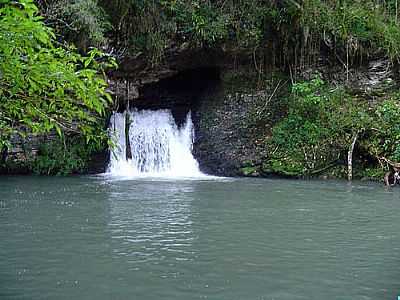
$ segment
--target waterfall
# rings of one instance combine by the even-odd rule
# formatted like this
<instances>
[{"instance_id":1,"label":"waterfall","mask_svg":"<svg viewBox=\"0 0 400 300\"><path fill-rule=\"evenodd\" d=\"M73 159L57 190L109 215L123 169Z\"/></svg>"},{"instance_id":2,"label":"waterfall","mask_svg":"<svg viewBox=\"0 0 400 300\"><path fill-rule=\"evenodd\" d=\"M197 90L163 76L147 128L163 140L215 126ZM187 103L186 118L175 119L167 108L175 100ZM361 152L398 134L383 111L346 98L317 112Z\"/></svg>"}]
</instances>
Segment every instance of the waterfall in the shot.
<instances>
[{"instance_id":1,"label":"waterfall","mask_svg":"<svg viewBox=\"0 0 400 300\"><path fill-rule=\"evenodd\" d=\"M190 113L187 114L185 123L180 129L176 124L170 110L159 110L155 111L147 110L133 110L122 113L115 113L111 116L109 129L112 141L110 160L108 168L108 174L119 176L148 176L195 177L203 175L199 170L198 164L191 153L192 149L194 133L193 126Z\"/></svg>"}]
</instances>

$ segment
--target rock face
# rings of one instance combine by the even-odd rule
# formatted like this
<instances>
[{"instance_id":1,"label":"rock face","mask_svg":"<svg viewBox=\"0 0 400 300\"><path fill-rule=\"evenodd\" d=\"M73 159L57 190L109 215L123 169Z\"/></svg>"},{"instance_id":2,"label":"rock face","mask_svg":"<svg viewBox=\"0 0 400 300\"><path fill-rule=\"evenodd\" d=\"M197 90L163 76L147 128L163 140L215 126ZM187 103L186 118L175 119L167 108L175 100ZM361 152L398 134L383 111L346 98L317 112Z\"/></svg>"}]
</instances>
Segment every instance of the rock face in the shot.
<instances>
[{"instance_id":1,"label":"rock face","mask_svg":"<svg viewBox=\"0 0 400 300\"><path fill-rule=\"evenodd\" d=\"M271 149L267 149L265 141L269 138L273 124L279 120L285 108L282 100L289 89L290 78L281 75L281 79L263 79L260 90L254 82L259 79L252 68L244 69L234 69L224 63L211 66L203 67L180 71L171 77L140 86L138 90L138 97L130 102L130 106L139 109L159 109L164 108L171 109L179 125L190 109L195 127L195 140L193 152L200 165L201 170L205 173L224 176L266 176L260 167ZM349 70L349 77L341 66L332 67L327 65L321 65L309 70L305 70L302 74L305 78L317 72L321 73L324 79L332 84L347 85L354 93L363 95L365 99L374 99L374 94L394 84L394 72L388 60L373 60L364 66Z\"/></svg>"},{"instance_id":2,"label":"rock face","mask_svg":"<svg viewBox=\"0 0 400 300\"><path fill-rule=\"evenodd\" d=\"M244 70L219 69L220 68L201 68L184 71L178 75L149 84L139 88L139 97L129 102L130 109L170 109L178 126L182 124L188 112L191 111L195 129L195 138L193 152L200 165L200 169L207 174L226 176L235 176L246 175L250 167L261 164L266 154L266 148L263 141L276 117L275 107L279 107L275 102L285 89L281 79L278 92L276 81L263 79L263 90L257 89L257 74ZM253 171L250 175L257 175Z\"/></svg>"},{"instance_id":3,"label":"rock face","mask_svg":"<svg viewBox=\"0 0 400 300\"><path fill-rule=\"evenodd\" d=\"M242 169L261 163L266 154L266 150L262 141L262 137L270 128L270 124L257 124L259 114L268 96L266 91L250 94L230 93L221 88L213 94L199 102L193 113L194 117L195 131L194 155L199 161L201 170L209 174L213 174L223 176L236 176L245 175Z\"/></svg>"},{"instance_id":4,"label":"rock face","mask_svg":"<svg viewBox=\"0 0 400 300\"><path fill-rule=\"evenodd\" d=\"M372 59L364 65L356 68L350 68L348 72L341 65L334 66L322 65L304 72L305 75L310 75L316 72L323 74L325 80L333 85L344 85L355 93L363 95L367 97L372 96L377 93L384 92L393 87L397 84L397 76L398 78L397 70L389 60L385 58L379 59Z\"/></svg>"},{"instance_id":5,"label":"rock face","mask_svg":"<svg viewBox=\"0 0 400 300\"><path fill-rule=\"evenodd\" d=\"M10 143L11 147L2 153L0 167L0 173L7 174L26 174L30 172L28 165L30 161L36 157L42 144L49 143L56 140L57 137L55 131L46 135L35 135L29 134L24 138L18 135L14 135L11 139Z\"/></svg>"},{"instance_id":6,"label":"rock face","mask_svg":"<svg viewBox=\"0 0 400 300\"><path fill-rule=\"evenodd\" d=\"M273 124L278 121L284 108L281 100L288 91L291 76L281 76L280 79L262 78L261 90L257 84L261 75L256 73L251 61L241 60L237 61L225 53L202 50L190 50L183 45L179 48L171 48L166 54L164 61L160 66L154 67L148 64L143 57L129 57L122 61L118 70L109 75L110 91L114 94L115 104L112 110L122 111L127 108L146 109L170 109L178 125L184 121L187 113L191 111L195 129L195 140L193 152L199 162L201 170L206 173L224 176L266 176L260 173L260 166L271 149L267 149L265 141L270 135ZM395 74L388 60L374 60L362 67L350 70L348 75L341 65L331 67L326 64L303 71L302 75L306 78L317 71L321 73L325 80L335 84L347 83L350 87L370 101L374 101L374 95L380 91L382 87L393 86ZM53 133L46 136L28 136L25 140L15 136L11 142L12 146L7 152L2 153L2 173L25 173L29 170L24 167L24 163L35 157L42 143L49 143L57 137ZM89 164L89 173L99 173L104 172L108 162L109 152L105 149L93 157Z\"/></svg>"},{"instance_id":7,"label":"rock face","mask_svg":"<svg viewBox=\"0 0 400 300\"><path fill-rule=\"evenodd\" d=\"M24 138L17 135L13 136L11 140L11 147L1 153L0 160L0 174L28 174L32 173L33 163L40 154L42 145L50 145L55 143L59 143L59 138L56 132L52 132L46 135L37 135L29 134ZM96 174L105 172L109 155L108 149L103 150L93 154L87 163L84 173L87 174ZM56 153L56 155L62 155L62 153Z\"/></svg>"},{"instance_id":8,"label":"rock face","mask_svg":"<svg viewBox=\"0 0 400 300\"><path fill-rule=\"evenodd\" d=\"M87 169L84 174L100 174L106 172L110 154L108 149L103 149L105 150L96 153L92 155L90 160L88 161L87 165Z\"/></svg>"},{"instance_id":9,"label":"rock face","mask_svg":"<svg viewBox=\"0 0 400 300\"><path fill-rule=\"evenodd\" d=\"M220 67L230 63L231 58L227 54L217 50L207 49L189 48L189 44L185 43L179 46L173 45L169 47L164 55L162 62L154 67L149 61L147 57L143 54L136 56L128 56L122 59L117 70L110 74L113 80L127 80L137 87L141 87L149 84L158 82L163 79L170 78L178 74L189 70Z\"/></svg>"}]
</instances>

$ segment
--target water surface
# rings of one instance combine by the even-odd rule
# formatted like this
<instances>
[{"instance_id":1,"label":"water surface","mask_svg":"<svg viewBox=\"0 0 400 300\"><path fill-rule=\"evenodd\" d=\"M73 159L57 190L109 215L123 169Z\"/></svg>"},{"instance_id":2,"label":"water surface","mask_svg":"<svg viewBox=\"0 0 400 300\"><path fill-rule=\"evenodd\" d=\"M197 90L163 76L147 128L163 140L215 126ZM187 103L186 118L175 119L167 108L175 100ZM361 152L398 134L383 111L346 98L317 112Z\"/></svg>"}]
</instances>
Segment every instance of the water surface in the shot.
<instances>
[{"instance_id":1,"label":"water surface","mask_svg":"<svg viewBox=\"0 0 400 300\"><path fill-rule=\"evenodd\" d=\"M334 182L246 179L204 180L110 180L106 178L81 178L0 177L0 299L173 299L177 300L198 299L232 300L269 299L282 300L305 299L396 299L400 291L400 189L389 189L377 184Z\"/></svg>"}]
</instances>

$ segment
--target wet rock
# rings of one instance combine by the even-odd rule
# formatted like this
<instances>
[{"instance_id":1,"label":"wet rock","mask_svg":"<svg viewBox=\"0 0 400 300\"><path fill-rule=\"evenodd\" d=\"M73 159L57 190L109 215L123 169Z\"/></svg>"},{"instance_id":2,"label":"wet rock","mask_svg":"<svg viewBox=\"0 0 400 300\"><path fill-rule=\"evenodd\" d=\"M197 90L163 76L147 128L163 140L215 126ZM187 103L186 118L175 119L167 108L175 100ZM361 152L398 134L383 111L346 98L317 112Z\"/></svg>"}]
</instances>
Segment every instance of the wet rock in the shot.
<instances>
[{"instance_id":1,"label":"wet rock","mask_svg":"<svg viewBox=\"0 0 400 300\"><path fill-rule=\"evenodd\" d=\"M193 112L193 119L195 127L195 131L194 154L199 162L201 170L206 173L224 176L260 176L259 168L253 165L262 162L266 155L267 150L263 143L259 143L270 129L270 124L257 124L257 112L262 108L266 98L271 94L271 90L258 91L253 94L245 93L232 93L222 86L218 90L199 101Z\"/></svg>"},{"instance_id":2,"label":"wet rock","mask_svg":"<svg viewBox=\"0 0 400 300\"><path fill-rule=\"evenodd\" d=\"M55 140L57 136L55 132L50 133L45 135L36 135L27 133L25 137L18 135L11 136L10 143L11 146L4 150L2 156L0 166L0 174L25 174L30 172L29 163L37 157L41 144L49 143Z\"/></svg>"}]
</instances>

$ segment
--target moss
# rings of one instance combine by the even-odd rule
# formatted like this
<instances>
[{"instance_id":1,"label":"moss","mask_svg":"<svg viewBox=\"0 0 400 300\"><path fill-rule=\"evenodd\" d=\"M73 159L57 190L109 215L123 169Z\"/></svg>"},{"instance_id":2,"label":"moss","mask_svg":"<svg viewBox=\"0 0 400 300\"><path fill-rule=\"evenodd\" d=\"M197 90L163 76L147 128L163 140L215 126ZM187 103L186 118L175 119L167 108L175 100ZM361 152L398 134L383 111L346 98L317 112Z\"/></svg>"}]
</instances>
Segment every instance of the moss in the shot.
<instances>
[{"instance_id":1,"label":"moss","mask_svg":"<svg viewBox=\"0 0 400 300\"><path fill-rule=\"evenodd\" d=\"M259 168L255 166L251 166L249 167L244 167L240 169L241 174L245 176L258 176L259 174Z\"/></svg>"},{"instance_id":2,"label":"moss","mask_svg":"<svg viewBox=\"0 0 400 300\"><path fill-rule=\"evenodd\" d=\"M385 170L380 167L369 167L364 169L358 170L358 171L355 175L356 178L362 179L375 180L382 181L386 172L386 170Z\"/></svg>"}]
</instances>

